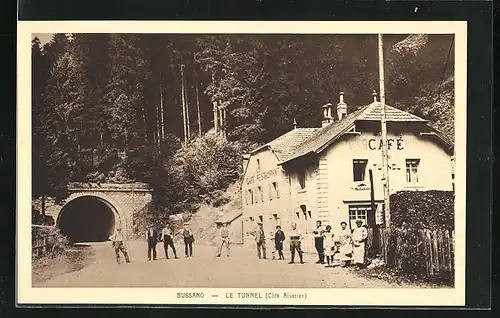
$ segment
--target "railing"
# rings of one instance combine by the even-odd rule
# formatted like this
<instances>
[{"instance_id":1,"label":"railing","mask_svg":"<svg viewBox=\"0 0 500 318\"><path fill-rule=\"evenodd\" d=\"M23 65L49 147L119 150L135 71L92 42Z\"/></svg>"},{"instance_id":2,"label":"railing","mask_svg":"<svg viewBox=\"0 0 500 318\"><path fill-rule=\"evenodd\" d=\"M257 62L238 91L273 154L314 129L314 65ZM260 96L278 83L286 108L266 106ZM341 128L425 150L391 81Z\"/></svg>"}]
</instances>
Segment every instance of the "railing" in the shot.
<instances>
[{"instance_id":1,"label":"railing","mask_svg":"<svg viewBox=\"0 0 500 318\"><path fill-rule=\"evenodd\" d=\"M41 233L40 229L46 229L48 230L53 229L53 226L32 225L32 255L36 257L40 257L45 255L50 252L54 244L54 239L55 233L47 231L42 231L48 233Z\"/></svg>"}]
</instances>

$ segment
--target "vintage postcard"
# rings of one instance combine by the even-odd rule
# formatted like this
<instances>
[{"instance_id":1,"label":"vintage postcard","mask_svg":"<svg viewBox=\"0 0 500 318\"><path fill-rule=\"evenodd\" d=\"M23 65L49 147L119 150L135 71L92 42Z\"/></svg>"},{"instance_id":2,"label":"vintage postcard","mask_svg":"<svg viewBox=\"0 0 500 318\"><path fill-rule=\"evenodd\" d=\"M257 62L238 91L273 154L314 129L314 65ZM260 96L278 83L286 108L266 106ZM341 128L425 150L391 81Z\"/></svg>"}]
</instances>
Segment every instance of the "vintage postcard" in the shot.
<instances>
[{"instance_id":1,"label":"vintage postcard","mask_svg":"<svg viewBox=\"0 0 500 318\"><path fill-rule=\"evenodd\" d=\"M18 22L18 98L17 299L19 304L93 304L230 305L461 306L465 304L466 66L467 59L466 22L310 22L166 21L162 22L105 21L99 22Z\"/></svg>"}]
</instances>

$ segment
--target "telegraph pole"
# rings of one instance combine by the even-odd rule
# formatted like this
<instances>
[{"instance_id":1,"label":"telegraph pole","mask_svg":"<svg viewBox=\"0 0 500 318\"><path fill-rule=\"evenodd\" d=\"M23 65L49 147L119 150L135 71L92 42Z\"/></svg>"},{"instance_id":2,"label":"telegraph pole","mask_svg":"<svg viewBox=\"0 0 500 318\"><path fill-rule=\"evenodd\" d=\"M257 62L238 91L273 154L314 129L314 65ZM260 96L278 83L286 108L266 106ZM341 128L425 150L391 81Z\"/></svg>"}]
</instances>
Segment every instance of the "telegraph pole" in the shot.
<instances>
[{"instance_id":1,"label":"telegraph pole","mask_svg":"<svg viewBox=\"0 0 500 318\"><path fill-rule=\"evenodd\" d=\"M386 115L385 94L384 71L383 43L382 34L378 34L378 46L379 68L380 101L381 105L381 136L383 145L382 150L382 166L383 178L382 178L384 194L385 222L387 228L389 229L391 220L390 216L389 183L388 155L387 128Z\"/></svg>"}]
</instances>

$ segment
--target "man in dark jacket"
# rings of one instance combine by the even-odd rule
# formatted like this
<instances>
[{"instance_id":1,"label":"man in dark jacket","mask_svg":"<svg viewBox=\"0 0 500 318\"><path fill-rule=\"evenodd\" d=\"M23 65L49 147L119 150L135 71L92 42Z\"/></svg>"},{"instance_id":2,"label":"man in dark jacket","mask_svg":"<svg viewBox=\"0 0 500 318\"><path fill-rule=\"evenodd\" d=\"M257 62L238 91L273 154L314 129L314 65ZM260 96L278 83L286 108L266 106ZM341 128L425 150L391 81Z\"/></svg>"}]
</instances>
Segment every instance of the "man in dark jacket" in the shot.
<instances>
[{"instance_id":1,"label":"man in dark jacket","mask_svg":"<svg viewBox=\"0 0 500 318\"><path fill-rule=\"evenodd\" d=\"M156 230L155 231L152 224L150 224L147 230L146 237L148 245L148 261L152 260L151 259L151 251L153 255L153 260L156 260L157 256L156 250L156 246L158 241L158 234Z\"/></svg>"},{"instance_id":2,"label":"man in dark jacket","mask_svg":"<svg viewBox=\"0 0 500 318\"><path fill-rule=\"evenodd\" d=\"M280 260L284 260L283 249L283 243L285 239L285 235L283 231L281 230L281 226L279 225L276 226L275 239L275 248L278 253L279 257Z\"/></svg>"}]
</instances>

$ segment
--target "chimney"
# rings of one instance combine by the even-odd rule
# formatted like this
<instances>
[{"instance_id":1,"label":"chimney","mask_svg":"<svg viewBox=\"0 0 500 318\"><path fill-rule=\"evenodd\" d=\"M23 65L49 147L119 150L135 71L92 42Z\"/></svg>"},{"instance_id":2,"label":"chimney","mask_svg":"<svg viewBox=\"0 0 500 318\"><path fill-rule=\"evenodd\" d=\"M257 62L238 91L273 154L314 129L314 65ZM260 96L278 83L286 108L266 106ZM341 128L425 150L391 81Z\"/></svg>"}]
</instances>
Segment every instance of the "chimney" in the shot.
<instances>
[{"instance_id":1,"label":"chimney","mask_svg":"<svg viewBox=\"0 0 500 318\"><path fill-rule=\"evenodd\" d=\"M377 93L375 89L373 91L373 95L372 93L374 101L372 102L377 102Z\"/></svg>"},{"instance_id":2,"label":"chimney","mask_svg":"<svg viewBox=\"0 0 500 318\"><path fill-rule=\"evenodd\" d=\"M297 127L297 123L295 118L294 117L293 123L294 131Z\"/></svg>"},{"instance_id":3,"label":"chimney","mask_svg":"<svg viewBox=\"0 0 500 318\"><path fill-rule=\"evenodd\" d=\"M338 119L339 121L346 117L347 115L347 105L344 101L344 92L340 92L340 99L338 104L337 105L337 113Z\"/></svg>"},{"instance_id":4,"label":"chimney","mask_svg":"<svg viewBox=\"0 0 500 318\"><path fill-rule=\"evenodd\" d=\"M323 113L323 116L322 127L324 127L328 125L333 122L333 119L331 115L331 111L332 105L331 103L328 103L322 106Z\"/></svg>"}]
</instances>

